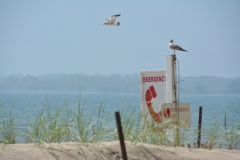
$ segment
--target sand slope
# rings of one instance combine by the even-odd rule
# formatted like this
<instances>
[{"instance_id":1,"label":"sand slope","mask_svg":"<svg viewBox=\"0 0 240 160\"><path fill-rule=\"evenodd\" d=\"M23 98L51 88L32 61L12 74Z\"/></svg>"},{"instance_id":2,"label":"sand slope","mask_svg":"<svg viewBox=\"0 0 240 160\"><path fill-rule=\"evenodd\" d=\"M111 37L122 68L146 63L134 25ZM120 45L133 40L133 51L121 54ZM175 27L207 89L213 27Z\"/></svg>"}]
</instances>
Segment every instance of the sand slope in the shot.
<instances>
[{"instance_id":1,"label":"sand slope","mask_svg":"<svg viewBox=\"0 0 240 160\"><path fill-rule=\"evenodd\" d=\"M17 160L15 159L26 160L36 159L43 160L47 159L51 160L56 159L63 160L78 159L85 160L83 159L92 160L101 159L108 160L121 159L121 152L120 145L119 141L115 141L109 142L96 143L85 145L81 145L78 143L70 143L72 142L57 144L55 143L43 145L40 147L34 147L34 144L12 144L7 146L3 149L0 149L0 159ZM176 147L169 147L152 145L142 144L135 144L126 141L125 143L127 151L127 155L129 160L184 160L188 159L191 160L201 160L205 159L210 160L227 160L225 159L234 160L240 160L240 150L233 150L215 149L211 150L205 149L192 149Z\"/></svg>"}]
</instances>

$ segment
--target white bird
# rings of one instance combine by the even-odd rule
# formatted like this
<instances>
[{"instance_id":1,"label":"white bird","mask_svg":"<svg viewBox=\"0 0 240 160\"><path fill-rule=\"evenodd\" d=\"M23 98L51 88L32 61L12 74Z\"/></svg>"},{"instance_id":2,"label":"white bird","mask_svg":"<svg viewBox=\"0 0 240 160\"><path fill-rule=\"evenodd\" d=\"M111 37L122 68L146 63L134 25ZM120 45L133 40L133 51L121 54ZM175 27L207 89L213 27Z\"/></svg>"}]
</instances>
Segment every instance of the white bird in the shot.
<instances>
[{"instance_id":1,"label":"white bird","mask_svg":"<svg viewBox=\"0 0 240 160\"><path fill-rule=\"evenodd\" d=\"M91 134L94 135L95 135L95 130L92 128Z\"/></svg>"},{"instance_id":2,"label":"white bird","mask_svg":"<svg viewBox=\"0 0 240 160\"><path fill-rule=\"evenodd\" d=\"M175 54L175 50L178 50L187 52L189 51L185 50L178 45L173 43L175 42L172 40L170 40L169 45L170 49L174 50L174 54Z\"/></svg>"},{"instance_id":3,"label":"white bird","mask_svg":"<svg viewBox=\"0 0 240 160\"><path fill-rule=\"evenodd\" d=\"M105 19L108 21L102 25L116 26L119 26L120 24L120 22L115 22L116 18L120 16L122 14L116 14L118 15L114 15L109 18L111 19Z\"/></svg>"}]
</instances>

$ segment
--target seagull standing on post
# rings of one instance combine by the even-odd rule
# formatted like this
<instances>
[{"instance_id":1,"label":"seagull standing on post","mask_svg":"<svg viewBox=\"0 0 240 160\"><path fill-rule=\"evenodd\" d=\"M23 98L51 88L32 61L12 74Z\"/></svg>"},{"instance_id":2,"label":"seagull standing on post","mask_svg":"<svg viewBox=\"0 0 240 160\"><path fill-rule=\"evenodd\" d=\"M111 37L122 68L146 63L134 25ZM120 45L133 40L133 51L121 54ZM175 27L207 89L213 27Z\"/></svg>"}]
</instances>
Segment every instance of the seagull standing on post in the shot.
<instances>
[{"instance_id":1,"label":"seagull standing on post","mask_svg":"<svg viewBox=\"0 0 240 160\"><path fill-rule=\"evenodd\" d=\"M173 43L175 42L172 40L170 40L169 45L170 49L174 50L174 54L175 54L175 50L178 50L187 52L189 51L185 50L178 45Z\"/></svg>"},{"instance_id":2,"label":"seagull standing on post","mask_svg":"<svg viewBox=\"0 0 240 160\"><path fill-rule=\"evenodd\" d=\"M116 14L118 15L114 15L109 18L111 19L105 19L108 21L102 25L116 26L119 26L120 24L120 22L115 22L116 18L120 16L122 14Z\"/></svg>"}]
</instances>

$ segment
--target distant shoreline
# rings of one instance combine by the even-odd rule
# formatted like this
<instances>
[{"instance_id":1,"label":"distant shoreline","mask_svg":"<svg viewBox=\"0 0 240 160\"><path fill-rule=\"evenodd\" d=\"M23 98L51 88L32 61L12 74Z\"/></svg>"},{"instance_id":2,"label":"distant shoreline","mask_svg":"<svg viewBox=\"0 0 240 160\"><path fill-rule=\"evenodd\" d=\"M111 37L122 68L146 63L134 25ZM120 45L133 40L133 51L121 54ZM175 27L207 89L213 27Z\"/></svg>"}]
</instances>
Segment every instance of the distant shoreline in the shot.
<instances>
[{"instance_id":1,"label":"distant shoreline","mask_svg":"<svg viewBox=\"0 0 240 160\"><path fill-rule=\"evenodd\" d=\"M28 75L24 76L18 75L4 76L0 76L0 91L32 91L39 92L37 91L58 92L80 92L103 93L140 93L140 78L139 74L128 75L124 75L112 74L108 76L100 75L94 75L90 76L78 74L52 74L50 75L36 76ZM228 78L209 76L200 76L196 77L192 76L187 76L185 77L180 77L181 83L178 83L178 89L181 94L240 94L240 78Z\"/></svg>"},{"instance_id":2,"label":"distant shoreline","mask_svg":"<svg viewBox=\"0 0 240 160\"><path fill-rule=\"evenodd\" d=\"M76 93L93 94L140 94L140 92L108 92L92 91L80 91L82 92L76 91L53 91L55 90L51 91L52 90L48 91L40 90L35 91L23 90L0 90L0 94L2 91L2 93L6 92L11 93L15 93L13 92L18 93ZM234 95L232 96L237 95L235 96L240 95L240 94L236 93L237 94L231 93L201 93L203 94L199 93L179 93L182 95Z\"/></svg>"}]
</instances>

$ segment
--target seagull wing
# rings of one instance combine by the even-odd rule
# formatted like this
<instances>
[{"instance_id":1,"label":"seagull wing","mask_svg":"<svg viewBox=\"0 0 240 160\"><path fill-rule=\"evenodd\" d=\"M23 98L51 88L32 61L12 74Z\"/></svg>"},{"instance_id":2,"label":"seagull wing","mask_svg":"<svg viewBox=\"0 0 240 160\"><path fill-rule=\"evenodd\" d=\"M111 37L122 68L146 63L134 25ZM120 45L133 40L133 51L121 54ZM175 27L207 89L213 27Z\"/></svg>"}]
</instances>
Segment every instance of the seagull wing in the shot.
<instances>
[{"instance_id":1,"label":"seagull wing","mask_svg":"<svg viewBox=\"0 0 240 160\"><path fill-rule=\"evenodd\" d=\"M170 44L170 48L173 50L177 50L184 51L188 52L188 51L179 46L180 45L174 44Z\"/></svg>"},{"instance_id":2,"label":"seagull wing","mask_svg":"<svg viewBox=\"0 0 240 160\"><path fill-rule=\"evenodd\" d=\"M179 45L175 44L171 44L170 47L171 49L176 50L181 50L182 49Z\"/></svg>"},{"instance_id":3,"label":"seagull wing","mask_svg":"<svg viewBox=\"0 0 240 160\"><path fill-rule=\"evenodd\" d=\"M116 18L120 16L122 14L119 14L111 16L109 21L114 22L115 22Z\"/></svg>"}]
</instances>

